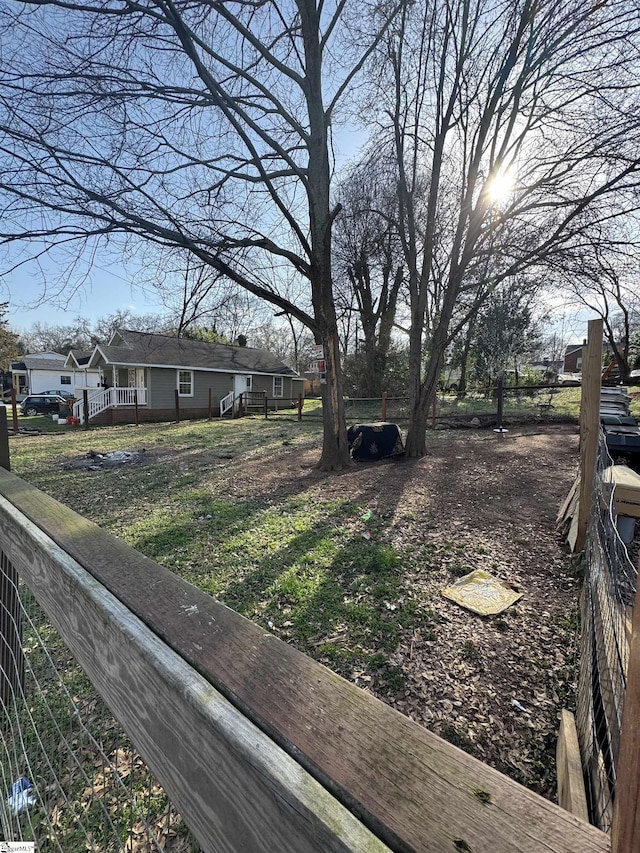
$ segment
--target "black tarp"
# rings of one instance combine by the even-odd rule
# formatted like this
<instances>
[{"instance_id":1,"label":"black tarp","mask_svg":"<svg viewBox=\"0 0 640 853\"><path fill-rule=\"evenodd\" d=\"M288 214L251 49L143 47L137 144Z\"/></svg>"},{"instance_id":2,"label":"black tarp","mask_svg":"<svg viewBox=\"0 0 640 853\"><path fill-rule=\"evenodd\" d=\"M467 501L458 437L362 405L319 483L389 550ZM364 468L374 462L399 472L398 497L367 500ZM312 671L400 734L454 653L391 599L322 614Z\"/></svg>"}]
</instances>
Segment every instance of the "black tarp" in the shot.
<instances>
[{"instance_id":1,"label":"black tarp","mask_svg":"<svg viewBox=\"0 0 640 853\"><path fill-rule=\"evenodd\" d=\"M405 450L400 430L397 424L380 422L382 423L358 424L350 427L347 434L348 442L351 449L352 458L356 461L375 461L386 458L404 455Z\"/></svg>"}]
</instances>

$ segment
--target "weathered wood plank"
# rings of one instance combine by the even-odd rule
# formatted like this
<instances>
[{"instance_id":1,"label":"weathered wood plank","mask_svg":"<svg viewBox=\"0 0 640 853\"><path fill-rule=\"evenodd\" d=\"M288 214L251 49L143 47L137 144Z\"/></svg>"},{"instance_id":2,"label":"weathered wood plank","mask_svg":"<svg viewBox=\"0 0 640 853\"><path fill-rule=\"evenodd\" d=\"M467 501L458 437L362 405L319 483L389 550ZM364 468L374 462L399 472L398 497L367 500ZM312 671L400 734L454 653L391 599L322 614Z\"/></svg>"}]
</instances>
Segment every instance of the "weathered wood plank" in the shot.
<instances>
[{"instance_id":1,"label":"weathered wood plank","mask_svg":"<svg viewBox=\"0 0 640 853\"><path fill-rule=\"evenodd\" d=\"M565 499L559 509L556 520L556 525L561 525L565 520L568 515L568 511L577 493L579 486L579 474L574 480L572 485Z\"/></svg>"},{"instance_id":2,"label":"weathered wood plank","mask_svg":"<svg viewBox=\"0 0 640 853\"><path fill-rule=\"evenodd\" d=\"M12 474L0 470L0 493L35 522L199 672L351 809L394 850L452 853L457 838L478 853L603 853L610 849L607 836L442 740L203 593ZM475 795L478 790L488 792L492 801L488 805Z\"/></svg>"},{"instance_id":3,"label":"weathered wood plank","mask_svg":"<svg viewBox=\"0 0 640 853\"><path fill-rule=\"evenodd\" d=\"M580 412L580 479L577 534L574 549L580 552L584 548L589 517L591 512L593 479L594 478L600 425L599 409L601 384L602 362L603 324L602 318L588 321L588 344L583 350L582 385Z\"/></svg>"},{"instance_id":4,"label":"weathered wood plank","mask_svg":"<svg viewBox=\"0 0 640 853\"><path fill-rule=\"evenodd\" d=\"M616 794L612 832L612 848L615 853L636 853L640 848L640 582L636 590L631 643L627 677L627 688L623 713L621 749L617 775Z\"/></svg>"},{"instance_id":5,"label":"weathered wood plank","mask_svg":"<svg viewBox=\"0 0 640 853\"><path fill-rule=\"evenodd\" d=\"M390 851L288 755L261 732L84 569L1 497L2 546L87 674L179 810L204 850L225 853L313 853L359 851Z\"/></svg>"},{"instance_id":6,"label":"weathered wood plank","mask_svg":"<svg viewBox=\"0 0 640 853\"><path fill-rule=\"evenodd\" d=\"M558 785L558 801L560 806L584 821L589 821L581 760L574 714L563 708L561 714L556 757Z\"/></svg>"}]
</instances>

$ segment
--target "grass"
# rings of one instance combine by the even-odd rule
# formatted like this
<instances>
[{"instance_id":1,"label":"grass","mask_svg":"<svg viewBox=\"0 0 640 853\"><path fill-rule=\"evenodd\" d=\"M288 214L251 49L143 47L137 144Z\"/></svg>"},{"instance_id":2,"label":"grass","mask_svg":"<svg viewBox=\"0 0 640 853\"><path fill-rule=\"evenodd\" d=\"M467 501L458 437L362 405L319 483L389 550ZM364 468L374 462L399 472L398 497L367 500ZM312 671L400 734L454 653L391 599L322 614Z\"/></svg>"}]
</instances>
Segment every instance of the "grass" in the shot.
<instances>
[{"instance_id":1,"label":"grass","mask_svg":"<svg viewBox=\"0 0 640 853\"><path fill-rule=\"evenodd\" d=\"M389 659L404 632L422 621L422 604L404 585L401 555L383 539L390 520L367 514L367 508L344 497L328 501L309 488L285 496L261 492L259 486L251 496L233 493L233 483L228 481L229 458L253 456L267 463L283 446L318 447L319 423L253 418L235 422L205 421L91 429L54 427L45 435L11 439L12 471L106 528L157 561L346 676L359 672L372 673L390 689L400 689L403 679ZM81 458L91 449L106 451L140 449L156 464L128 465L98 472L61 468L71 460Z\"/></svg>"}]
</instances>

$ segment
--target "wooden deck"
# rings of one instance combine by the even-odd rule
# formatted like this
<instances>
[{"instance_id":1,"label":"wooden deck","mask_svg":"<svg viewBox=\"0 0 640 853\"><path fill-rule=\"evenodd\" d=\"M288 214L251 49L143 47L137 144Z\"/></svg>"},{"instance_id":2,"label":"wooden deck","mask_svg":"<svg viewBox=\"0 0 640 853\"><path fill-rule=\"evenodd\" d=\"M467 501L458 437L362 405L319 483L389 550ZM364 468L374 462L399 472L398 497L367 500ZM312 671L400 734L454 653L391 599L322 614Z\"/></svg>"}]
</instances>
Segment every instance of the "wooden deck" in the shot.
<instances>
[{"instance_id":1,"label":"wooden deck","mask_svg":"<svg viewBox=\"0 0 640 853\"><path fill-rule=\"evenodd\" d=\"M85 592L113 597L142 621L145 630L216 690L197 699L200 716L184 715L180 701L165 701L160 694L149 696L176 744L182 728L202 724L202 703L219 705L218 692L225 699L237 725L251 725L284 754L282 771L256 761L245 773L232 760L239 747L227 744L207 774L207 761L213 761L209 741L226 737L220 724L207 735L198 731L206 761L197 760L200 788L194 795L204 812L198 828L215 833L219 844L211 850L362 850L426 851L430 853L605 853L611 849L608 836L447 743L223 605L14 475L0 469L0 545L25 573L31 564L38 567L35 580L43 595L58 596L58 617L70 635L89 630L83 616L75 625L67 614L76 603L82 611ZM117 669L126 652L101 643L99 630L77 643L86 659ZM232 807L217 781L227 760L238 777L234 797L255 797L257 805L236 803L234 816L226 824L224 809ZM81 584L65 579L54 594L56 574L67 565L52 542L95 579ZM127 688L119 694L117 714L135 728L139 696ZM159 760L145 734L146 722L131 738L154 768ZM245 814L249 824L242 843L220 835ZM149 664L149 656L133 655L133 667L142 679ZM282 827L292 820L300 833L284 847ZM198 759L198 739L186 734L192 760ZM148 691L168 689L148 678ZM242 749L250 754L251 733L245 734ZM280 776L289 784L287 797L281 794ZM26 517L38 528L36 536L21 519ZM336 808L328 808L323 790L329 793ZM298 826L303 812L307 835ZM316 798L318 814L309 816ZM355 815L360 830L349 823ZM255 735L257 753L262 741ZM300 772L291 771L291 759Z\"/></svg>"}]
</instances>

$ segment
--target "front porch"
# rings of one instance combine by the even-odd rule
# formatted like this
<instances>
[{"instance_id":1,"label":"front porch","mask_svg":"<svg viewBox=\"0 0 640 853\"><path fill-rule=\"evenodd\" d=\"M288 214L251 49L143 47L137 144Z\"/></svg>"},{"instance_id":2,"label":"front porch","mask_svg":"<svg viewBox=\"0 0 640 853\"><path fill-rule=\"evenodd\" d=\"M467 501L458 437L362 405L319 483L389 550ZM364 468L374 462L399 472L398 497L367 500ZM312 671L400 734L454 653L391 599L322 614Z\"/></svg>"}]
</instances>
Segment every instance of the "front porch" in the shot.
<instances>
[{"instance_id":1,"label":"front porch","mask_svg":"<svg viewBox=\"0 0 640 853\"><path fill-rule=\"evenodd\" d=\"M110 387L89 392L87 398L87 417L89 422L108 409L122 407L134 408L147 406L147 387ZM72 413L81 423L85 423L85 414L84 399L77 401L73 406Z\"/></svg>"}]
</instances>

